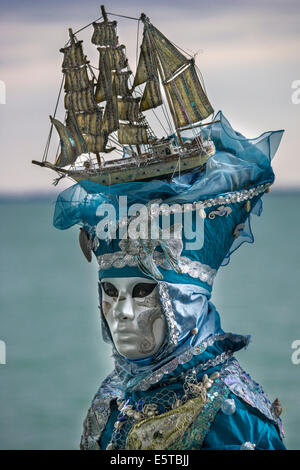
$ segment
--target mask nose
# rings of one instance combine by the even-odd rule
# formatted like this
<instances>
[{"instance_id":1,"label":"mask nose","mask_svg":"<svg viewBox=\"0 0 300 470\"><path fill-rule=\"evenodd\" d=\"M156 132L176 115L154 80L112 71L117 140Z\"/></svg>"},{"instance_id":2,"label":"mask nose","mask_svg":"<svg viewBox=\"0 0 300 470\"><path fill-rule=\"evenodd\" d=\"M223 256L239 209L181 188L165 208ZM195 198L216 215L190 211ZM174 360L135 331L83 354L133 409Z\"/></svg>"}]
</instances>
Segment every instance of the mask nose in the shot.
<instances>
[{"instance_id":1,"label":"mask nose","mask_svg":"<svg viewBox=\"0 0 300 470\"><path fill-rule=\"evenodd\" d=\"M135 315L134 316L134 312L131 295L127 295L121 292L119 296L115 310L116 317L120 319L122 318L125 319L133 319Z\"/></svg>"}]
</instances>

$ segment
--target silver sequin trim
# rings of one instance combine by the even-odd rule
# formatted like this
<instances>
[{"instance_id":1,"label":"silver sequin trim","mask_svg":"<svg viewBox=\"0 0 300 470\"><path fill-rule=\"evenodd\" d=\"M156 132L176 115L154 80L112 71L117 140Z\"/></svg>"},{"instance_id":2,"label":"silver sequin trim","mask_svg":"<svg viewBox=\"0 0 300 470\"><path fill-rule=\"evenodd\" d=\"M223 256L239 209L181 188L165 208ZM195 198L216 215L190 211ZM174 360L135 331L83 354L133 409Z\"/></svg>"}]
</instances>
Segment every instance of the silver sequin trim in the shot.
<instances>
[{"instance_id":1,"label":"silver sequin trim","mask_svg":"<svg viewBox=\"0 0 300 470\"><path fill-rule=\"evenodd\" d=\"M196 201L189 205L185 203L184 207L188 205L187 210L201 210L212 207L218 205L223 205L237 203L249 200L265 192L271 185L271 183L266 183L256 187L239 191L236 191L232 193L227 193L226 195L215 198L208 199L203 201Z\"/></svg>"},{"instance_id":2,"label":"silver sequin trim","mask_svg":"<svg viewBox=\"0 0 300 470\"><path fill-rule=\"evenodd\" d=\"M186 274L193 278L199 279L209 285L212 285L217 272L216 270L207 265L203 264L198 261L194 261L187 257L181 256L178 259L178 266L181 274ZM126 266L136 267L138 264L137 258L133 255L128 254L123 251L117 251L119 252L106 253L97 257L99 266L99 270L105 270L111 268L123 268ZM172 270L171 266L166 259L163 253L159 252L153 252L153 258L156 265L166 270Z\"/></svg>"},{"instance_id":3,"label":"silver sequin trim","mask_svg":"<svg viewBox=\"0 0 300 470\"><path fill-rule=\"evenodd\" d=\"M190 203L166 203L162 205L161 210L162 214L167 215L171 212L173 213L180 212L189 212L195 210L201 211L200 216L204 219L206 215L204 209L219 205L223 205L243 202L244 201L250 200L254 197L259 195L265 192L271 185L271 183L265 183L250 189L246 189L229 193L227 193L223 196L219 196L215 198L212 198L201 201L201 200ZM228 215L227 211L221 214L224 215Z\"/></svg>"},{"instance_id":4,"label":"silver sequin trim","mask_svg":"<svg viewBox=\"0 0 300 470\"><path fill-rule=\"evenodd\" d=\"M176 346L178 343L178 339L179 333L176 322L174 313L166 284L163 282L159 282L158 287L159 293L165 316L167 321L169 333L169 344L172 346Z\"/></svg>"}]
</instances>

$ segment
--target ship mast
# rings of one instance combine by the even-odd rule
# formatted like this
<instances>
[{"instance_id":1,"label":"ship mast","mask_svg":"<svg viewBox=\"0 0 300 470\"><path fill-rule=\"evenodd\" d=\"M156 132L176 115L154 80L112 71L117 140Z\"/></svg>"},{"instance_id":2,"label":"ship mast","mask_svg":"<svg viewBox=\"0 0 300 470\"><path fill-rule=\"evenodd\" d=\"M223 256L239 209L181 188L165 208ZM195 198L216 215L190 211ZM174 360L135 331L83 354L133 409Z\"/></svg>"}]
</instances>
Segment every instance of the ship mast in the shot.
<instances>
[{"instance_id":1,"label":"ship mast","mask_svg":"<svg viewBox=\"0 0 300 470\"><path fill-rule=\"evenodd\" d=\"M105 6L103 5L101 5L101 11L104 22L107 22L108 21L107 16L106 9L105 11Z\"/></svg>"}]
</instances>

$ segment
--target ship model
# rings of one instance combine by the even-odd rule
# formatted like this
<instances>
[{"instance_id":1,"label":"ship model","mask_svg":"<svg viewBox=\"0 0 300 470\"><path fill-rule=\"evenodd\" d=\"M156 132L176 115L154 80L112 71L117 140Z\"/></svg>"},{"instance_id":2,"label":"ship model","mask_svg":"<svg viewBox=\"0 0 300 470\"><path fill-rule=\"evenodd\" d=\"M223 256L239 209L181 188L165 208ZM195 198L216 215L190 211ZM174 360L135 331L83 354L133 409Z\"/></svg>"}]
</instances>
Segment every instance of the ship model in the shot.
<instances>
[{"instance_id":1,"label":"ship model","mask_svg":"<svg viewBox=\"0 0 300 470\"><path fill-rule=\"evenodd\" d=\"M99 52L99 67L92 67L83 50L83 41L79 40L76 33L69 29L69 41L61 51L63 55L62 69L63 78L56 109L63 89L65 94L64 98L65 118L62 123L54 116L50 116L51 126L42 162L33 160L33 163L56 171L59 176L56 181L66 175L76 181L88 180L104 185L109 185L133 181L145 181L151 179L169 179L181 173L201 170L210 156L215 153L215 147L209 136L203 137L202 126L208 124L201 122L212 114L213 110L206 93L193 57L184 53L161 33L143 12L137 20L143 24L143 37L136 72L134 78L129 66L125 46L119 44L117 33L117 21L109 21L105 8L101 5L102 17L91 24L94 29L91 40ZM161 138L156 137L144 112L152 110L157 119L154 108L161 108L171 131ZM47 160L53 127L57 130L60 142L54 164ZM189 138L182 137L188 129L191 133Z\"/></svg>"}]
</instances>

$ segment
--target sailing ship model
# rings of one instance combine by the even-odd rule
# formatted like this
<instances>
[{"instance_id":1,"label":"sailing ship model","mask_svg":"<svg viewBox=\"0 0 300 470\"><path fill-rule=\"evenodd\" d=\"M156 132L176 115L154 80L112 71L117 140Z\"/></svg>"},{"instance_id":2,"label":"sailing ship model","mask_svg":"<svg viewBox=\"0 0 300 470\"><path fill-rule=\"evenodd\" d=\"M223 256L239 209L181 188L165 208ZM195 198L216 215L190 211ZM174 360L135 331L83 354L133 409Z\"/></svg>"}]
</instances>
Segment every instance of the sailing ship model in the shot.
<instances>
[{"instance_id":1,"label":"sailing ship model","mask_svg":"<svg viewBox=\"0 0 300 470\"><path fill-rule=\"evenodd\" d=\"M138 19L144 26L142 43L136 72L133 80L126 56L124 45L119 45L116 21L109 21L104 6L101 6L102 17L92 24L94 29L91 42L99 48L99 74L95 75L94 70L83 51L83 44L69 28L70 39L67 44L61 51L64 57L62 65L66 115L64 123L50 116L51 124L50 132L42 162L32 163L55 170L61 177L68 176L76 181L89 180L104 185L109 185L132 181L142 181L159 178L170 179L175 175L189 171L197 171L203 167L209 157L215 153L214 143L208 137L204 138L200 127L206 125L203 121L214 112L201 83L194 59L185 55L153 25L145 14ZM144 112L161 106L173 132L161 138L156 138ZM53 127L58 131L60 144L54 164L47 160L47 156ZM192 137L186 140L183 136L185 130L192 131ZM117 153L118 158L103 158L110 152Z\"/></svg>"}]
</instances>

